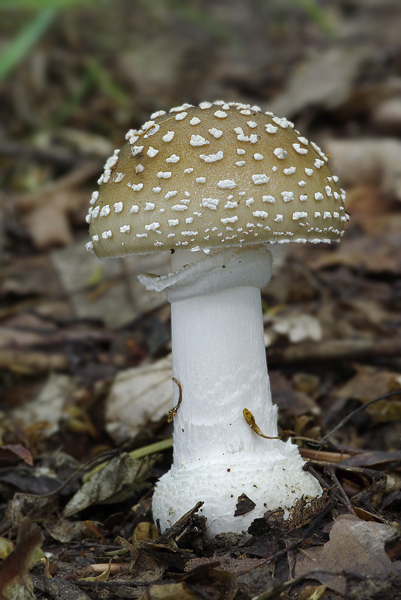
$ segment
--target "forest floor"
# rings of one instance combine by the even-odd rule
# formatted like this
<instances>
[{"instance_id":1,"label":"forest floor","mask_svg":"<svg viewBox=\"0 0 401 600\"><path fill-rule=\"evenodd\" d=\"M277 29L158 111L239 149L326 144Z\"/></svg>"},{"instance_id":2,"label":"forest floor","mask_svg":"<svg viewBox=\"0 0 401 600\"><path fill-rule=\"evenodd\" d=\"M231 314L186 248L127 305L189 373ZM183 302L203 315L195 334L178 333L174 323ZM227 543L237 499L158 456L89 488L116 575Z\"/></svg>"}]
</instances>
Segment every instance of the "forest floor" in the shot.
<instances>
[{"instance_id":1,"label":"forest floor","mask_svg":"<svg viewBox=\"0 0 401 600\"><path fill-rule=\"evenodd\" d=\"M401 598L401 41L401 6L398 0L327 0L323 2L202 1L117 1L74 8L43 2L37 10L28 10L23 1L0 8L0 426L0 595L6 599L111 599L123 598L191 600L349 599ZM107 157L123 143L126 131L145 122L153 111L182 104L219 99L255 104L292 120L303 134L321 145L347 193L346 207L352 218L340 245L275 245L273 280L262 290L267 354L273 399L279 408L279 428L295 435L310 472L321 481L325 493L316 509L288 525L271 512L240 536L228 534L209 540L197 507L161 536L152 521L151 498L154 483L171 466L173 429L166 416L172 405L170 311L164 295L143 290L135 276L144 271L167 272L170 258L162 254L101 262L85 250L88 234L85 220L89 199Z\"/></svg>"}]
</instances>

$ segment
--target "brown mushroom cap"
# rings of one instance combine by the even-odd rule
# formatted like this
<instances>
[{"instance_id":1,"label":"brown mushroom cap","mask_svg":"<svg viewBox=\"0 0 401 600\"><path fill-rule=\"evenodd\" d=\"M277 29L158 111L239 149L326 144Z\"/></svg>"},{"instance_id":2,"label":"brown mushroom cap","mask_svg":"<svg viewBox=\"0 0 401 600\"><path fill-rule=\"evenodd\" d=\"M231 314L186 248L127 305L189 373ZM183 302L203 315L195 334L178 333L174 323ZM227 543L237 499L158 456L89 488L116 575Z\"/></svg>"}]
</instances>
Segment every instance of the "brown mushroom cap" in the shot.
<instances>
[{"instance_id":1,"label":"brown mushroom cap","mask_svg":"<svg viewBox=\"0 0 401 600\"><path fill-rule=\"evenodd\" d=\"M338 242L348 219L344 206L345 195L327 166L327 158L317 146L300 135L291 122L260 111L259 107L218 101L213 103L203 102L197 107L186 105L157 113L138 131L129 130L126 144L107 161L104 172L99 181L101 189L93 194L88 216L91 240L88 246L100 257L122 256L137 253L147 253L180 248L192 250L245 245L264 242Z\"/></svg>"}]
</instances>

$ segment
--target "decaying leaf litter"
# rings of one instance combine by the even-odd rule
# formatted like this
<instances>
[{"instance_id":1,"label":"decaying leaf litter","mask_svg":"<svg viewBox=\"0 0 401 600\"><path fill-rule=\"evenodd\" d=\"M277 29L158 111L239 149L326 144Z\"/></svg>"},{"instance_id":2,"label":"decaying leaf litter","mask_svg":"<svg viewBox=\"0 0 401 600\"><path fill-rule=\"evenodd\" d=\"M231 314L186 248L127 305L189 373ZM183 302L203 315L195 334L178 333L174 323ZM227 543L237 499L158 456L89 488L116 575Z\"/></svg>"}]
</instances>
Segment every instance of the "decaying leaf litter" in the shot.
<instances>
[{"instance_id":1,"label":"decaying leaf litter","mask_svg":"<svg viewBox=\"0 0 401 600\"><path fill-rule=\"evenodd\" d=\"M399 283L401 273L399 151L401 125L400 8L395 0L379 3L333 0L323 4L232 2L229 11L224 2L138 3L134 12L125 2L85 7L24 9L22 2L1 10L2 63L9 66L0 70L2 106L0 154L1 168L0 383L1 405L0 490L0 588L4 598L256 598L397 598L400 593L400 441L401 335ZM136 273L168 271L168 257L155 255L101 262L85 251L87 203L106 158L123 141L126 130L143 122L153 110L214 98L254 103L293 120L300 131L321 143L347 190L347 206L352 218L346 235L337 248L274 247L275 276L263 293L266 346L274 401L278 403L281 433L296 439L312 473L322 481L326 492L310 515L300 509L289 524L277 513L255 522L244 536L224 535L207 541L198 506L161 537L150 521L151 486L171 463L171 428L166 419L172 404L169 308L162 298L140 288ZM247 510L246 499L240 500L237 510Z\"/></svg>"}]
</instances>

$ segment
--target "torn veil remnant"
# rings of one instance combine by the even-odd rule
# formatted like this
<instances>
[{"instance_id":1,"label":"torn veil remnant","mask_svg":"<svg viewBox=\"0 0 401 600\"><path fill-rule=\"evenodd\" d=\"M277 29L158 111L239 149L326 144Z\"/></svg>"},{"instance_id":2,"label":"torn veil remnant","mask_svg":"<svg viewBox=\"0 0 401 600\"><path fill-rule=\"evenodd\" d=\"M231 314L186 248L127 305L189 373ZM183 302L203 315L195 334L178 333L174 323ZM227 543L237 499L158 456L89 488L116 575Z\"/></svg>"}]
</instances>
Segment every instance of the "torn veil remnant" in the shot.
<instances>
[{"instance_id":1,"label":"torn veil remnant","mask_svg":"<svg viewBox=\"0 0 401 600\"><path fill-rule=\"evenodd\" d=\"M126 144L107 161L98 192L93 193L88 218L91 240L87 246L100 258L171 250L173 271L167 276L143 275L139 279L148 289L166 291L172 310L173 375L181 384L174 389L175 406L182 389L182 400L174 418L174 461L171 470L159 480L154 493L153 512L163 531L201 500L209 535L231 531L240 532L268 510L283 508L286 515L300 498L314 498L322 492L314 477L302 470L303 462L294 444L277 439L276 408L271 401L266 363L260 291L271 277L271 254L265 242L338 242L348 217L344 206L345 194L327 167L327 158L317 145L300 135L289 121L261 111L259 107L223 101L201 103L197 108L189 104L153 114L141 129L128 131ZM237 510L238 497L245 495L255 507L243 513ZM265 436L256 435L244 417L245 407Z\"/></svg>"}]
</instances>

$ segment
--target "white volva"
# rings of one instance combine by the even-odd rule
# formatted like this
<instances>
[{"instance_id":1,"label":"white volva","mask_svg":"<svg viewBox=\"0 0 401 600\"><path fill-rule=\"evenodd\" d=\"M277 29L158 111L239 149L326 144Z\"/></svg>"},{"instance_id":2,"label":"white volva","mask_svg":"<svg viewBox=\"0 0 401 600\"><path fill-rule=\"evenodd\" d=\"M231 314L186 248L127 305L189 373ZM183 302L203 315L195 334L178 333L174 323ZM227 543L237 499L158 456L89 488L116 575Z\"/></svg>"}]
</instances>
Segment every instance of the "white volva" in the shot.
<instances>
[{"instance_id":1,"label":"white volva","mask_svg":"<svg viewBox=\"0 0 401 600\"><path fill-rule=\"evenodd\" d=\"M207 517L207 529L210 536L223 532L240 532L246 529L255 518L262 517L267 510L290 509L300 497L316 497L322 492L314 477L302 470L303 462L296 447L289 441L264 439L251 429L242 413L245 408L251 412L261 431L267 436L277 437L277 408L272 404L266 363L260 289L271 279L271 252L262 245L242 249L234 248L206 257L200 253L178 251L173 256L173 272L166 276L141 276L140 280L149 289L166 290L172 312L173 376L181 383L182 400L174 420L174 462L172 468L157 484L153 501L153 517L159 520L163 531L201 500L204 504L199 512ZM236 516L237 504L242 493L252 501L246 505L247 512ZM178 384L175 389L175 405L179 399Z\"/></svg>"}]
</instances>

